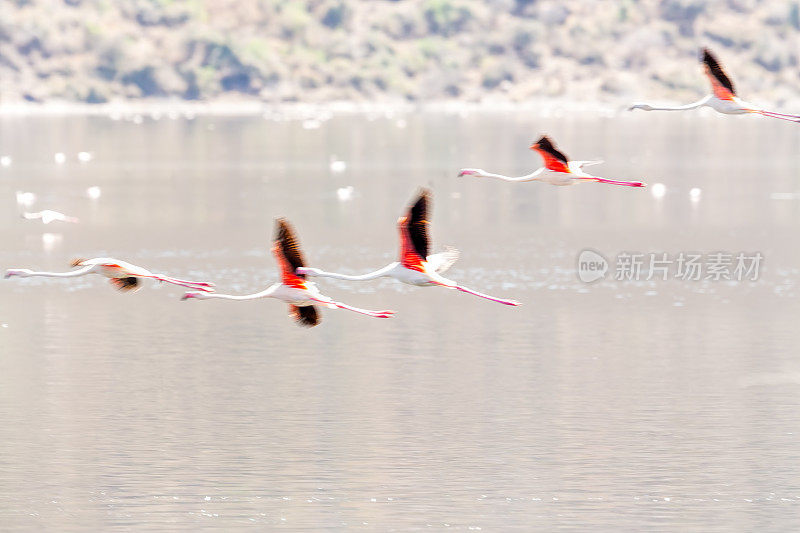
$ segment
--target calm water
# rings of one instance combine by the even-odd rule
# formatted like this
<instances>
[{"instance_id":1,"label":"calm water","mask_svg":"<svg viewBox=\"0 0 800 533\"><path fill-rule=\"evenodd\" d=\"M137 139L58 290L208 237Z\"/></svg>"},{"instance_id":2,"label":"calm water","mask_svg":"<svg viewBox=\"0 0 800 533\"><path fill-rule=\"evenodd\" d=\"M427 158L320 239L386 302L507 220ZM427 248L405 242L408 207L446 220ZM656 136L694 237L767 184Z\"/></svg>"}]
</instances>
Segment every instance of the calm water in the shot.
<instances>
[{"instance_id":1,"label":"calm water","mask_svg":"<svg viewBox=\"0 0 800 533\"><path fill-rule=\"evenodd\" d=\"M325 309L323 324L308 331L295 326L278 300L180 302L180 287L148 284L136 294L118 294L101 278L0 280L0 527L4 530L193 530L201 529L387 530L788 530L800 528L800 336L798 313L800 199L774 199L771 194L800 192L800 127L752 117L647 114L581 118L488 114L337 117L308 130L299 119L205 118L135 122L102 118L0 118L0 154L13 157L0 171L0 266L63 271L74 257L112 256L180 277L214 280L221 292L254 292L277 279L276 266L268 251L274 216L292 220L312 265L353 274L381 266L396 257L396 220L419 185L433 188L433 246L454 245L463 253L448 275L471 287L525 303L514 309L446 290L412 288L387 279L359 284L321 279L323 292L357 306L398 311L391 321ZM619 252L761 252L765 257L758 282L649 281L581 283L576 276L576 256L587 246L613 259ZM606 159L593 173L666 185L663 199L648 190L595 185L567 188L455 178L459 167L474 166L508 174L525 174L541 162L526 146L545 131L574 159ZM53 208L81 218L80 225L41 224L20 219L14 192L36 192L35 210ZM84 197L87 186L103 189L97 202ZM336 189L353 186L352 199L341 202ZM346 161L345 172L331 172L331 159ZM86 150L95 158L79 164L74 154ZM66 164L53 163L55 152L65 152ZM699 201L689 200L693 187L702 189Z\"/></svg>"}]
</instances>

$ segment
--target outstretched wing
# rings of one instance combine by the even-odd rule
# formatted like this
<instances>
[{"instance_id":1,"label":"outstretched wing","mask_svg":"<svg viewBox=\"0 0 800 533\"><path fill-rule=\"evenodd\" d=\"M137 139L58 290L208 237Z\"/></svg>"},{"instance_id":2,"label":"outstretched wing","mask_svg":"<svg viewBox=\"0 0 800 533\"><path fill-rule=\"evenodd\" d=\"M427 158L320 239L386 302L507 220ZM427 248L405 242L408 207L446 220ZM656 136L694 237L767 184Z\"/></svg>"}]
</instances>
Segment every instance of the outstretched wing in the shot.
<instances>
[{"instance_id":1,"label":"outstretched wing","mask_svg":"<svg viewBox=\"0 0 800 533\"><path fill-rule=\"evenodd\" d=\"M428 189L423 189L415 202L409 209L406 215L400 219L401 233L401 262L405 267L419 270L421 264L427 256L430 247L428 228L429 224L428 217L429 206L431 193Z\"/></svg>"},{"instance_id":2,"label":"outstretched wing","mask_svg":"<svg viewBox=\"0 0 800 533\"><path fill-rule=\"evenodd\" d=\"M118 290L122 292L134 292L140 288L139 282L138 278L134 277L125 277L121 278L112 278L108 281Z\"/></svg>"},{"instance_id":3,"label":"outstretched wing","mask_svg":"<svg viewBox=\"0 0 800 533\"><path fill-rule=\"evenodd\" d=\"M557 149L550 139L545 134L539 140L532 144L530 148L537 151L544 158L545 167L549 170L559 172L569 172L569 161L566 155Z\"/></svg>"},{"instance_id":4,"label":"outstretched wing","mask_svg":"<svg viewBox=\"0 0 800 533\"><path fill-rule=\"evenodd\" d=\"M300 306L290 305L290 316L295 319L300 326L307 327L312 327L317 325L320 321L319 314L314 306Z\"/></svg>"},{"instance_id":5,"label":"outstretched wing","mask_svg":"<svg viewBox=\"0 0 800 533\"><path fill-rule=\"evenodd\" d=\"M446 247L444 252L442 252L428 256L427 263L432 270L438 273L442 273L449 269L457 260L459 257L459 251L452 247Z\"/></svg>"},{"instance_id":6,"label":"outstretched wing","mask_svg":"<svg viewBox=\"0 0 800 533\"><path fill-rule=\"evenodd\" d=\"M704 48L703 51L702 61L705 67L705 73L708 77L711 83L714 94L719 98L725 100L731 100L735 95L735 90L731 81L724 71L715 57L708 48Z\"/></svg>"},{"instance_id":7,"label":"outstretched wing","mask_svg":"<svg viewBox=\"0 0 800 533\"><path fill-rule=\"evenodd\" d=\"M276 233L272 249L278 261L281 271L283 284L300 287L304 286L305 274L296 274L296 269L305 265L305 261L300 250L298 241L296 237L295 232L291 225L283 218L276 219Z\"/></svg>"}]
</instances>

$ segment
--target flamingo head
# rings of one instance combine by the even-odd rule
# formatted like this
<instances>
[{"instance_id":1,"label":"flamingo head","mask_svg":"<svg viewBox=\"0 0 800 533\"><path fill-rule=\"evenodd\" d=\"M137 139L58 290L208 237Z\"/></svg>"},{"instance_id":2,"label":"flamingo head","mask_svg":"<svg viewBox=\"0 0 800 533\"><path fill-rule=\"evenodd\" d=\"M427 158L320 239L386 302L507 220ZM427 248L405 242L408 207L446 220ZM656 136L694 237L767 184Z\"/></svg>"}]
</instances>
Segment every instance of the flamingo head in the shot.
<instances>
[{"instance_id":1,"label":"flamingo head","mask_svg":"<svg viewBox=\"0 0 800 533\"><path fill-rule=\"evenodd\" d=\"M632 105L628 107L628 111L631 111L637 109L641 109L646 111L650 111L653 109L651 105L644 103L638 103Z\"/></svg>"},{"instance_id":2,"label":"flamingo head","mask_svg":"<svg viewBox=\"0 0 800 533\"><path fill-rule=\"evenodd\" d=\"M34 273L30 269L8 269L6 272L4 277L7 279L14 276L23 277L28 277Z\"/></svg>"},{"instance_id":3,"label":"flamingo head","mask_svg":"<svg viewBox=\"0 0 800 533\"><path fill-rule=\"evenodd\" d=\"M483 177L485 176L485 171L482 169L466 168L459 171L458 177L468 176Z\"/></svg>"},{"instance_id":4,"label":"flamingo head","mask_svg":"<svg viewBox=\"0 0 800 533\"><path fill-rule=\"evenodd\" d=\"M205 299L209 296L204 292L196 291L189 291L184 294L181 299L183 301L190 299Z\"/></svg>"}]
</instances>

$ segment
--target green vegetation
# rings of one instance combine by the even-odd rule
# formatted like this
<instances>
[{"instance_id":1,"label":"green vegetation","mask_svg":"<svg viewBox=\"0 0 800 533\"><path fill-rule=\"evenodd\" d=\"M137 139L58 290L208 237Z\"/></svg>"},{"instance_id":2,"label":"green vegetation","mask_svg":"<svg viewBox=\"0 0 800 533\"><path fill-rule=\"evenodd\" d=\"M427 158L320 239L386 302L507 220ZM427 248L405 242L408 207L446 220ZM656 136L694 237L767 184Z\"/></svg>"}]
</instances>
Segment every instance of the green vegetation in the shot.
<instances>
[{"instance_id":1,"label":"green vegetation","mask_svg":"<svg viewBox=\"0 0 800 533\"><path fill-rule=\"evenodd\" d=\"M788 100L800 96L800 78L796 74L800 58L800 2L780 0L742 1L679 0L600 2L544 0L293 0L5 0L0 19L0 102L66 100L95 103L140 98L171 98L210 101L221 98L253 98L267 101L396 100L462 99L475 102L487 97L519 101L540 97L614 101L642 97L677 99L693 97L707 89L696 59L699 46L713 47L743 93L758 92L758 100Z\"/></svg>"}]
</instances>

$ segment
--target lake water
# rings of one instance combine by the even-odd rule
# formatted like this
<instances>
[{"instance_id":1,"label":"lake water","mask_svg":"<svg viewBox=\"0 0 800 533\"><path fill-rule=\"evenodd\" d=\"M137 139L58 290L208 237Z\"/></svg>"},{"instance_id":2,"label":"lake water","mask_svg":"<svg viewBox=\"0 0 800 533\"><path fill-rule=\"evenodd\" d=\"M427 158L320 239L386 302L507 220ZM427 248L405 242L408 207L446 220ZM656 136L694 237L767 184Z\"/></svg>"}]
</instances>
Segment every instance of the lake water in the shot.
<instances>
[{"instance_id":1,"label":"lake water","mask_svg":"<svg viewBox=\"0 0 800 533\"><path fill-rule=\"evenodd\" d=\"M39 278L0 280L0 527L4 530L336 530L513 530L786 531L800 528L800 330L798 323L800 192L800 127L764 118L701 115L530 116L523 113L341 115L322 122L239 117L206 117L134 121L94 117L7 117L0 119L0 154L13 158L0 172L0 266L64 271L74 257L111 256L179 277L215 281L220 292L253 293L278 279L269 249L274 217L286 216L295 226L311 265L356 274L382 266L397 257L396 221L420 185L433 189L433 249L452 244L462 255L447 276L473 288L525 303L509 308L446 289L408 287L390 279L359 283L319 279L322 292L354 306L398 311L389 321L326 308L318 328L298 328L278 300L181 302L182 288L148 283L136 294L117 293L99 275L66 280ZM615 280L614 263L619 253L760 252L764 257L758 281ZM462 166L520 175L541 165L527 146L546 131L572 159L605 159L589 170L601 176L645 180L648 190L590 184L569 188L455 177ZM39 196L30 210L55 209L82 219L73 225L22 220L14 192L27 190ZM587 247L612 261L606 279L587 285L576 277L576 258ZM90 185L103 190L97 201L84 196ZM340 200L336 189L352 187L352 199ZM75 159L81 150L94 155L86 164ZM332 160L347 162L342 172L331 171ZM655 182L665 185L663 198L653 196Z\"/></svg>"}]
</instances>

